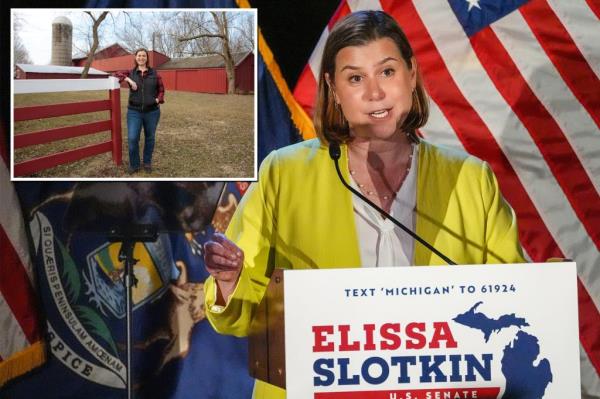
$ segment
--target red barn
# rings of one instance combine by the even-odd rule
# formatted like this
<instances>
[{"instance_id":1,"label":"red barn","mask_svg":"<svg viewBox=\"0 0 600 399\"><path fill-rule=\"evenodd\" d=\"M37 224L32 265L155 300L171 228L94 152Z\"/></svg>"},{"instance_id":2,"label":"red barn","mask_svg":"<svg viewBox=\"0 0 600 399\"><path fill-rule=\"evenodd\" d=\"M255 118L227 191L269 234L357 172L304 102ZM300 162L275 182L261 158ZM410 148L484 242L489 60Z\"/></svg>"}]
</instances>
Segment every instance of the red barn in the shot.
<instances>
[{"instance_id":1,"label":"red barn","mask_svg":"<svg viewBox=\"0 0 600 399\"><path fill-rule=\"evenodd\" d=\"M15 70L15 79L76 79L80 77L84 67L59 66L48 65L17 64ZM92 68L90 68L88 72L88 78L106 78L110 75L105 72Z\"/></svg>"},{"instance_id":2,"label":"red barn","mask_svg":"<svg viewBox=\"0 0 600 399\"><path fill-rule=\"evenodd\" d=\"M166 90L227 94L227 78L223 58L218 55L213 55L172 59L162 53L152 50L148 50L149 64L156 69L163 80ZM134 64L134 56L117 43L116 43L97 51L91 67L110 73L132 69ZM236 92L243 94L254 92L254 54L251 52L233 53L235 65L236 81ZM73 58L73 65L84 66L87 57ZM121 87L128 87L124 82Z\"/></svg>"},{"instance_id":3,"label":"red barn","mask_svg":"<svg viewBox=\"0 0 600 399\"><path fill-rule=\"evenodd\" d=\"M134 66L134 55L130 53L118 44L116 43L96 52L91 66L97 69L110 73L125 70L131 70ZM149 64L154 68L167 62L170 58L163 54L153 50L148 51ZM73 59L73 65L84 66L88 56L82 56Z\"/></svg>"},{"instance_id":4,"label":"red barn","mask_svg":"<svg viewBox=\"0 0 600 399\"><path fill-rule=\"evenodd\" d=\"M242 93L254 93L254 54L251 52L247 52L236 64L236 91Z\"/></svg>"},{"instance_id":5,"label":"red barn","mask_svg":"<svg viewBox=\"0 0 600 399\"><path fill-rule=\"evenodd\" d=\"M184 91L227 94L227 87L228 83L223 58L219 55L207 55L209 56L192 57L173 59L161 65L157 69L162 77L166 89ZM254 90L254 54L251 52L233 54L235 64L236 82L236 93L252 93Z\"/></svg>"}]
</instances>

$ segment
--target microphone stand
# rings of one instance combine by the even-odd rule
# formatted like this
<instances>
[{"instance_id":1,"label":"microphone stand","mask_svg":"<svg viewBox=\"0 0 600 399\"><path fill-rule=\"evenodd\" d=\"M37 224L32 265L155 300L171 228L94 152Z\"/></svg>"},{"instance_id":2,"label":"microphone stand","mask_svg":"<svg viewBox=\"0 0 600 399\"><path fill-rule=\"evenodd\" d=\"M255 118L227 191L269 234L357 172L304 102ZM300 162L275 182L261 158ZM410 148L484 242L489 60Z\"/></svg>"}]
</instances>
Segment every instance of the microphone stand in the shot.
<instances>
[{"instance_id":1,"label":"microphone stand","mask_svg":"<svg viewBox=\"0 0 600 399\"><path fill-rule=\"evenodd\" d=\"M442 259L449 265L456 265L456 263L454 262L439 251L430 244L389 214L347 183L342 174L339 165L339 160L341 153L340 146L336 143L330 143L329 148L329 153L334 162L337 173L343 185L354 194L378 211L397 226Z\"/></svg>"},{"instance_id":2,"label":"microphone stand","mask_svg":"<svg viewBox=\"0 0 600 399\"><path fill-rule=\"evenodd\" d=\"M124 282L126 290L126 349L127 363L126 376L127 398L132 399L133 395L132 364L132 332L133 312L132 314L133 301L132 294L133 286L137 286L137 280L135 277L133 269L138 260L134 258L134 248L136 243L141 242L155 242L158 237L158 230L157 226L149 224L133 224L123 229L117 227L109 229L108 238L108 242L120 242L121 246L118 257L119 261L124 262Z\"/></svg>"},{"instance_id":3,"label":"microphone stand","mask_svg":"<svg viewBox=\"0 0 600 399\"><path fill-rule=\"evenodd\" d=\"M132 353L134 348L133 343L133 287L137 285L134 273L134 267L137 261L134 257L134 248L136 243L156 242L160 233L178 233L192 231L191 227L181 219L183 209L195 205L194 201L200 196L206 199L203 203L211 204L213 207L202 207L190 217L190 223L198 223L202 226L207 226L213 218L226 187L225 182L214 182L196 183L176 182L146 185L146 183L80 182L75 185L64 219L66 230L71 234L78 232L101 234L109 243L121 243L117 260L123 265L122 283L125 289L126 343L126 382L127 398L132 399L134 386Z\"/></svg>"}]
</instances>

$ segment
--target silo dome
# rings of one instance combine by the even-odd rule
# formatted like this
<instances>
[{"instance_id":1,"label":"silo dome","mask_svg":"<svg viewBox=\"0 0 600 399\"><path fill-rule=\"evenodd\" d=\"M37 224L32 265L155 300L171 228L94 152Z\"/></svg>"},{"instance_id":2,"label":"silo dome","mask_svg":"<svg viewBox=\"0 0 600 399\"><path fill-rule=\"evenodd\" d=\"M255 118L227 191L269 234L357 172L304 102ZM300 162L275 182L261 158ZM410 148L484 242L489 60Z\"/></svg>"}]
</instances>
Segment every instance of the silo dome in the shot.
<instances>
[{"instance_id":1,"label":"silo dome","mask_svg":"<svg viewBox=\"0 0 600 399\"><path fill-rule=\"evenodd\" d=\"M53 65L72 66L72 23L66 16L59 16L52 21L52 47L51 64Z\"/></svg>"},{"instance_id":2,"label":"silo dome","mask_svg":"<svg viewBox=\"0 0 600 399\"><path fill-rule=\"evenodd\" d=\"M58 16L53 20L52 24L62 24L72 26L72 24L70 20L67 17L63 16Z\"/></svg>"}]
</instances>

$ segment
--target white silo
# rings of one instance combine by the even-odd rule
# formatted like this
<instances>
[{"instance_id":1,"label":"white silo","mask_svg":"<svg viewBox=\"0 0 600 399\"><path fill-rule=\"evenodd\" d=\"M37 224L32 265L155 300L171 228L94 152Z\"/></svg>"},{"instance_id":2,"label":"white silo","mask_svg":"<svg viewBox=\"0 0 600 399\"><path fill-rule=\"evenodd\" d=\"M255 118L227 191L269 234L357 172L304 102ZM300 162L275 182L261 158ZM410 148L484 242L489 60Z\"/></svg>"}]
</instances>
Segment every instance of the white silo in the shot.
<instances>
[{"instance_id":1,"label":"white silo","mask_svg":"<svg viewBox=\"0 0 600 399\"><path fill-rule=\"evenodd\" d=\"M51 65L72 66L72 23L66 16L59 16L52 21L52 46Z\"/></svg>"}]
</instances>

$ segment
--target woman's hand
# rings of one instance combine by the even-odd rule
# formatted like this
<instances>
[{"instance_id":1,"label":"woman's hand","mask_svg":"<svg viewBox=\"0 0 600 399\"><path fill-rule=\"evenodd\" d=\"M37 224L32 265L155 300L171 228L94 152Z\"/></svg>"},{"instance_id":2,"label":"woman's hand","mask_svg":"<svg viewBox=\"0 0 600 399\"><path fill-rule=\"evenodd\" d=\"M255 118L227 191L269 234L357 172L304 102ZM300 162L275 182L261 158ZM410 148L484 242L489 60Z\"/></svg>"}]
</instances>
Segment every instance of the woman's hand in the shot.
<instances>
[{"instance_id":1,"label":"woman's hand","mask_svg":"<svg viewBox=\"0 0 600 399\"><path fill-rule=\"evenodd\" d=\"M222 234L216 232L207 243L204 244L204 260L206 269L215 280L218 286L218 291L216 305L225 305L227 299L233 292L236 286L243 265L244 255L242 250L236 245Z\"/></svg>"},{"instance_id":2,"label":"woman's hand","mask_svg":"<svg viewBox=\"0 0 600 399\"><path fill-rule=\"evenodd\" d=\"M155 99L156 104L159 104L159 100L160 99L156 98Z\"/></svg>"},{"instance_id":3,"label":"woman's hand","mask_svg":"<svg viewBox=\"0 0 600 399\"><path fill-rule=\"evenodd\" d=\"M138 87L137 88L137 84L133 80L128 77L126 79L131 88L132 91L136 91Z\"/></svg>"}]
</instances>

